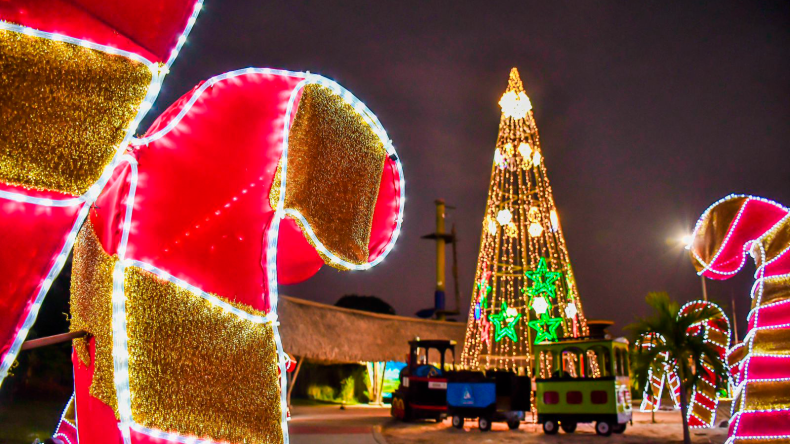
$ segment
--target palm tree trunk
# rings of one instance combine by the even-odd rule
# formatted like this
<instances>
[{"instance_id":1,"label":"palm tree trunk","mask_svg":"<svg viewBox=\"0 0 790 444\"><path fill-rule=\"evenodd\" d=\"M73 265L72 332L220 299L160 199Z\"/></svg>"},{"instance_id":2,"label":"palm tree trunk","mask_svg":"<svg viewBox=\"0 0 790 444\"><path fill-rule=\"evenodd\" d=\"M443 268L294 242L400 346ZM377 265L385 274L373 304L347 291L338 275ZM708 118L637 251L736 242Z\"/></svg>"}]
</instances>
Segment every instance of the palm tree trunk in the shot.
<instances>
[{"instance_id":1,"label":"palm tree trunk","mask_svg":"<svg viewBox=\"0 0 790 444\"><path fill-rule=\"evenodd\" d=\"M682 420L683 430L683 434L684 444L691 444L688 421L687 417L688 401L687 388L685 383L684 385L685 376L681 365L679 365L679 375L681 387L680 388L680 399Z\"/></svg>"}]
</instances>

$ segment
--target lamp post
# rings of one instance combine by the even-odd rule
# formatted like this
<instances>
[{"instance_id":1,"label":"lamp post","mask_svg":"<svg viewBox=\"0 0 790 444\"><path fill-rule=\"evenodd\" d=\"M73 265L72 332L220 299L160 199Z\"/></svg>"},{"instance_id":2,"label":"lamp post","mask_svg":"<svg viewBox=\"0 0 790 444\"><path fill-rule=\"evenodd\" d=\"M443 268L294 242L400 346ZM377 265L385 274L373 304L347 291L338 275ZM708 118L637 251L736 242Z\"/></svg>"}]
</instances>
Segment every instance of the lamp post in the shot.
<instances>
[{"instance_id":1,"label":"lamp post","mask_svg":"<svg viewBox=\"0 0 790 444\"><path fill-rule=\"evenodd\" d=\"M685 234L680 240L686 250L690 250L693 239L693 234ZM706 285L706 281L705 276L700 274L702 289L703 300L707 302L708 300Z\"/></svg>"}]
</instances>

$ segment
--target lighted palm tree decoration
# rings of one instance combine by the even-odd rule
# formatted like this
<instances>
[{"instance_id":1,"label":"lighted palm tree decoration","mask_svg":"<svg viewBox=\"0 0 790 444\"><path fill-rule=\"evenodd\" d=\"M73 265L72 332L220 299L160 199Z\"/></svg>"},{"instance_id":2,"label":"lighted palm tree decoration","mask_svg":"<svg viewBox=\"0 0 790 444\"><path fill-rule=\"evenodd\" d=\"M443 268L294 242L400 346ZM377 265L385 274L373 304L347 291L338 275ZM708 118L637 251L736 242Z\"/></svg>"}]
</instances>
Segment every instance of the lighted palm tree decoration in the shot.
<instances>
[{"instance_id":1,"label":"lighted palm tree decoration","mask_svg":"<svg viewBox=\"0 0 790 444\"><path fill-rule=\"evenodd\" d=\"M703 389L697 386L712 385L713 391L726 385L727 373L719 345L710 339L701 326L720 321L722 317L721 309L712 304L694 302L693 309L683 309L665 293L650 293L645 300L654 310L654 314L650 317L640 319L626 328L635 335L637 348L634 354L632 369L634 377L639 387L646 387L654 373L668 370L676 375L679 383L677 387L683 423L684 443L690 444L689 425L689 417L698 412L697 405L689 411L689 403Z\"/></svg>"}]
</instances>

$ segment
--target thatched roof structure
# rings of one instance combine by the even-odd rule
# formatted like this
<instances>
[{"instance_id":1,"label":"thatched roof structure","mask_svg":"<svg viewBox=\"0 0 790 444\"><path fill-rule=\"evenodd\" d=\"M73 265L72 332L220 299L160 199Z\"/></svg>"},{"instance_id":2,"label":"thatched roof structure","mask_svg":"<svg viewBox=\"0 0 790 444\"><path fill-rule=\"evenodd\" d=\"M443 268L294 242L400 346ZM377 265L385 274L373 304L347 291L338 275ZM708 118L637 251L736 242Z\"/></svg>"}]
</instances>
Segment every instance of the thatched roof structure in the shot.
<instances>
[{"instance_id":1,"label":"thatched roof structure","mask_svg":"<svg viewBox=\"0 0 790 444\"><path fill-rule=\"evenodd\" d=\"M279 329L284 349L289 355L316 361L335 363L389 361L404 361L409 350L408 341L418 337L422 339L448 339L457 341L456 353L459 358L467 323L438 321L373 313L333 306L281 295L278 302Z\"/></svg>"}]
</instances>

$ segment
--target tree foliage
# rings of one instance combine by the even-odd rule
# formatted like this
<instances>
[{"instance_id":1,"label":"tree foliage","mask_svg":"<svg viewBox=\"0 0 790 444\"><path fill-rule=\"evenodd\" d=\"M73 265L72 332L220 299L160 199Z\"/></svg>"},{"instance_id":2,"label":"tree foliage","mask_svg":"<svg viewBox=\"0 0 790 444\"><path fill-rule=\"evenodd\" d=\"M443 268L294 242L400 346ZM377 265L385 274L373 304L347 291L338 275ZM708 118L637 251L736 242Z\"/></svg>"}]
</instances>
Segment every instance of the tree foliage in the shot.
<instances>
[{"instance_id":1,"label":"tree foliage","mask_svg":"<svg viewBox=\"0 0 790 444\"><path fill-rule=\"evenodd\" d=\"M390 304L376 296L372 296L352 294L348 294L340 298L335 304L335 306L377 313L395 315L395 310Z\"/></svg>"},{"instance_id":2,"label":"tree foliage","mask_svg":"<svg viewBox=\"0 0 790 444\"><path fill-rule=\"evenodd\" d=\"M626 327L633 335L637 346L632 358L632 375L639 390L643 390L647 384L651 366L663 360L662 355L667 356L669 362L676 365L681 384L680 400L683 422L685 443L690 443L687 418L688 401L694 386L703 375L703 363L712 370L717 388L726 386L727 372L725 364L713 344L706 342L703 335L692 335L688 333L692 326L713 319L720 314L716 309L707 306L680 314L680 305L665 293L650 293L646 298L646 303L653 308L652 316L641 318ZM652 348L644 348L640 346L642 339L651 334L660 335L664 341L657 341Z\"/></svg>"}]
</instances>

